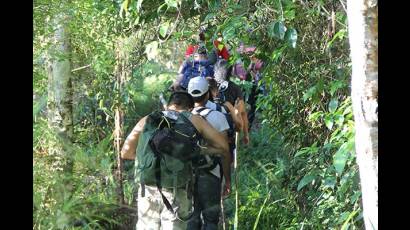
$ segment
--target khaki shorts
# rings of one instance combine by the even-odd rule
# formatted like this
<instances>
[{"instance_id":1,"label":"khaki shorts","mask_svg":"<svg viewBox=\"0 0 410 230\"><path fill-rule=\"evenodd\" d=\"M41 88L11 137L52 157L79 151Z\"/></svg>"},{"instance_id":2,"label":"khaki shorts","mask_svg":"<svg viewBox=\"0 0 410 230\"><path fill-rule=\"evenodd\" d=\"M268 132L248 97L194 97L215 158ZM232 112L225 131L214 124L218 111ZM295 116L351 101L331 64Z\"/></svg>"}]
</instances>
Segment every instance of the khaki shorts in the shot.
<instances>
[{"instance_id":1,"label":"khaki shorts","mask_svg":"<svg viewBox=\"0 0 410 230\"><path fill-rule=\"evenodd\" d=\"M163 202L162 197L157 188L157 187L145 185L145 196L141 197L141 184L138 191L138 219L136 227L137 230L185 230L187 227L187 222L180 220L188 217L192 211L192 200L187 198L187 193L185 189L178 189L175 198L172 190L162 189L164 195L171 204L174 210L177 210L178 216L175 215L167 209Z\"/></svg>"}]
</instances>

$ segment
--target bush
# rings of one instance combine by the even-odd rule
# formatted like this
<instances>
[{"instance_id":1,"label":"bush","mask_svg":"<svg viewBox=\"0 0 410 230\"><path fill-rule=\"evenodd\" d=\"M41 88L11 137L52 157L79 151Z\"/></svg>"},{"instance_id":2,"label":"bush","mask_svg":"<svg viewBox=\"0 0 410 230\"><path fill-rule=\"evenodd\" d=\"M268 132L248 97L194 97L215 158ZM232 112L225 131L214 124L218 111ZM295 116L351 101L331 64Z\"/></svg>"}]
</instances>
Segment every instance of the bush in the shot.
<instances>
[{"instance_id":1,"label":"bush","mask_svg":"<svg viewBox=\"0 0 410 230\"><path fill-rule=\"evenodd\" d=\"M251 146L240 146L238 156L238 169L240 206L239 213L239 229L299 229L339 229L343 226L352 229L363 229L363 222L361 213L359 179L352 145L353 137L352 128L346 131L338 139L334 139L321 147L316 143L309 147L299 149L299 151L293 151L285 145L283 136L273 129L263 126L260 130L251 133ZM225 203L231 223L233 225L233 209L235 205L235 199L232 195ZM336 129L332 135L337 135L341 130ZM348 121L340 126L347 125ZM343 162L343 170L340 169Z\"/></svg>"}]
</instances>

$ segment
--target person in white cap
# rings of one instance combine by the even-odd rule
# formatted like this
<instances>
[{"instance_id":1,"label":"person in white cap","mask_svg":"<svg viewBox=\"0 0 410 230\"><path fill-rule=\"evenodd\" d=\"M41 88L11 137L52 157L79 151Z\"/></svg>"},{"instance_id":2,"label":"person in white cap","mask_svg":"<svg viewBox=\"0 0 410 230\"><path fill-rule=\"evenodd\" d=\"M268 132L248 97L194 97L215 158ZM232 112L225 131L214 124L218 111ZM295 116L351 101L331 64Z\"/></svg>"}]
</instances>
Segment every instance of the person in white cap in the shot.
<instances>
[{"instance_id":1,"label":"person in white cap","mask_svg":"<svg viewBox=\"0 0 410 230\"><path fill-rule=\"evenodd\" d=\"M221 211L220 207L221 195L222 175L225 179L223 195L227 195L230 191L230 162L227 162L222 159L222 173L221 170L221 159L216 156L211 157L207 156L206 157L205 165L198 170L195 176L196 180L194 191L194 214L188 222L187 230L197 230L204 229L208 230L213 229L218 229L219 218ZM227 131L229 129L229 125L224 114L220 112L204 107L209 98L209 89L208 82L205 78L199 77L195 77L190 80L188 86L187 91L193 98L195 103L192 113L200 115L208 121L211 126L221 133L222 133L226 143L228 142ZM202 217L203 221L201 219L201 213Z\"/></svg>"}]
</instances>

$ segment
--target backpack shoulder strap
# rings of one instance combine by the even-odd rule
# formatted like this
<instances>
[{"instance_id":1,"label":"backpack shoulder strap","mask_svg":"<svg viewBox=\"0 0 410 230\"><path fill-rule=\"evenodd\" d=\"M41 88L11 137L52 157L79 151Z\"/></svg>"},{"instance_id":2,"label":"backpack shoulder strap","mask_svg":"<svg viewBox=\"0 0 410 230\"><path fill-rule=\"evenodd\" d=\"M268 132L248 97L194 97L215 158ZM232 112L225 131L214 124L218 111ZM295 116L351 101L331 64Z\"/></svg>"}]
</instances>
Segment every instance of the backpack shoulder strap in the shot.
<instances>
[{"instance_id":1,"label":"backpack shoulder strap","mask_svg":"<svg viewBox=\"0 0 410 230\"><path fill-rule=\"evenodd\" d=\"M204 118L206 118L209 114L209 113L213 111L214 110L205 107L201 107L195 110L192 111L194 112L192 113L197 114L203 117Z\"/></svg>"},{"instance_id":2,"label":"backpack shoulder strap","mask_svg":"<svg viewBox=\"0 0 410 230\"><path fill-rule=\"evenodd\" d=\"M216 103L215 102L216 107L216 111L222 112L222 108L220 104Z\"/></svg>"}]
</instances>

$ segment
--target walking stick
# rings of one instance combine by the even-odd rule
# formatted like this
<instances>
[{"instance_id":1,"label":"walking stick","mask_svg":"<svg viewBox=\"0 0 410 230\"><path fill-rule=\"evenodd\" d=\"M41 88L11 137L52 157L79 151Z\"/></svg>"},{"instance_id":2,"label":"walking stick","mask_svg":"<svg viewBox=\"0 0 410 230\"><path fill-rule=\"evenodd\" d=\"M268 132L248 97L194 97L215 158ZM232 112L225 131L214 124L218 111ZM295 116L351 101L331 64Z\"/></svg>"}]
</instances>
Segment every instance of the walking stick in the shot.
<instances>
[{"instance_id":1,"label":"walking stick","mask_svg":"<svg viewBox=\"0 0 410 230\"><path fill-rule=\"evenodd\" d=\"M226 226L225 217L224 210L223 199L221 196L221 204L220 202L221 208L221 212L222 228L224 230L226 230Z\"/></svg>"},{"instance_id":2,"label":"walking stick","mask_svg":"<svg viewBox=\"0 0 410 230\"><path fill-rule=\"evenodd\" d=\"M238 217L239 203L238 184L238 165L237 161L238 147L238 137L239 137L238 133L236 133L235 138L235 146L236 146L234 154L234 168L235 176L234 174L235 180L235 209L234 226L234 230L237 230L238 228Z\"/></svg>"}]
</instances>

